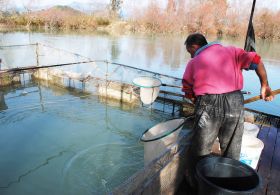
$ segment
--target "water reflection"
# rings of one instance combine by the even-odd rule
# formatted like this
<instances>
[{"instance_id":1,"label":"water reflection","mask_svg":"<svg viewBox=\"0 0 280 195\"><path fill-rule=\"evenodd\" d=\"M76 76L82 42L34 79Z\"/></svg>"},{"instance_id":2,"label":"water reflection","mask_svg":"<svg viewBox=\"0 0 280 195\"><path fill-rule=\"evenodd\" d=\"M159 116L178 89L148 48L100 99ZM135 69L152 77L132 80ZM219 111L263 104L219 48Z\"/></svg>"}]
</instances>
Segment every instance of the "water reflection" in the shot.
<instances>
[{"instance_id":1,"label":"water reflection","mask_svg":"<svg viewBox=\"0 0 280 195\"><path fill-rule=\"evenodd\" d=\"M185 52L185 48L183 44L184 42L180 40L182 39L173 40L173 42L170 38L168 39L164 39L161 46L163 51L163 54L164 64L166 64L170 65L171 69L174 70L179 69L181 65L181 56L184 56Z\"/></svg>"},{"instance_id":2,"label":"water reflection","mask_svg":"<svg viewBox=\"0 0 280 195\"><path fill-rule=\"evenodd\" d=\"M5 110L9 107L6 105L5 99L4 92L0 91L0 111Z\"/></svg>"},{"instance_id":3,"label":"water reflection","mask_svg":"<svg viewBox=\"0 0 280 195\"><path fill-rule=\"evenodd\" d=\"M132 66L181 78L187 62L190 58L186 52L184 44L186 36L146 36L136 35L114 36L99 34L95 34L85 33L81 34L71 33L65 34L57 32L52 34L44 33L32 33L17 32L2 34L0 41L2 45L34 43L39 42L79 54L93 59L110 60L114 62L125 64ZM257 51L262 57L266 65L270 84L274 90L279 88L279 77L274 74L279 74L280 70L280 41L257 40ZM22 49L14 52L6 52L1 48L0 57L5 55L5 61L11 66L22 66L35 63L35 50L27 50L21 53ZM44 56L40 56L41 63L65 63L82 60L75 57L69 56L62 52L53 52L45 51ZM259 95L259 82L254 72L245 73L245 90L251 91L253 95ZM266 107L276 107L274 113L276 113L280 101L277 97L273 103L265 103L261 101L262 107L257 104L250 105L254 109L271 112ZM234 45L242 48L244 44L244 39L218 39L221 43L227 45ZM125 70L118 73L123 73L120 78L126 77L133 80L132 75L127 75ZM215 41L218 37L209 37L209 41ZM55 55L57 60L50 60ZM83 66L85 70L88 67ZM274 106L266 106L271 104Z\"/></svg>"},{"instance_id":4,"label":"water reflection","mask_svg":"<svg viewBox=\"0 0 280 195\"><path fill-rule=\"evenodd\" d=\"M113 37L111 43L111 61L113 61L113 62L117 60L119 56L121 51L120 52L118 40L116 37Z\"/></svg>"},{"instance_id":5,"label":"water reflection","mask_svg":"<svg viewBox=\"0 0 280 195\"><path fill-rule=\"evenodd\" d=\"M155 40L151 38L147 43L146 45L145 43L145 48L143 48L143 52L144 52L146 57L145 58L147 59L146 62L148 68L150 68L151 64L152 64L152 60L153 60L155 56L159 56L157 49L158 48L155 41L153 41Z\"/></svg>"},{"instance_id":6,"label":"water reflection","mask_svg":"<svg viewBox=\"0 0 280 195\"><path fill-rule=\"evenodd\" d=\"M276 62L277 63L278 61L278 64L274 64L279 66L280 64L280 41L264 40L257 40L257 50L261 55L261 56L267 60L272 60Z\"/></svg>"}]
</instances>

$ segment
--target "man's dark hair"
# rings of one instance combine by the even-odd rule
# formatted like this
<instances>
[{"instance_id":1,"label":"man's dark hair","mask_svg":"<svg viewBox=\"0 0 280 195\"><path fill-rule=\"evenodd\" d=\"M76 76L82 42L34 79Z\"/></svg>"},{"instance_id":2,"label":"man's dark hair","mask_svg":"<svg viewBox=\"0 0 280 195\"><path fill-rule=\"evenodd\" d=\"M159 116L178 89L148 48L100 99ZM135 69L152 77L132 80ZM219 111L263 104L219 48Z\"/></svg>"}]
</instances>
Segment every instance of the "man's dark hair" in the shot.
<instances>
[{"instance_id":1,"label":"man's dark hair","mask_svg":"<svg viewBox=\"0 0 280 195\"><path fill-rule=\"evenodd\" d=\"M206 39L202 34L198 33L192 33L194 34L190 34L187 38L184 44L187 46L185 47L190 46L195 44L200 46L201 46L201 47L208 44L207 40Z\"/></svg>"}]
</instances>

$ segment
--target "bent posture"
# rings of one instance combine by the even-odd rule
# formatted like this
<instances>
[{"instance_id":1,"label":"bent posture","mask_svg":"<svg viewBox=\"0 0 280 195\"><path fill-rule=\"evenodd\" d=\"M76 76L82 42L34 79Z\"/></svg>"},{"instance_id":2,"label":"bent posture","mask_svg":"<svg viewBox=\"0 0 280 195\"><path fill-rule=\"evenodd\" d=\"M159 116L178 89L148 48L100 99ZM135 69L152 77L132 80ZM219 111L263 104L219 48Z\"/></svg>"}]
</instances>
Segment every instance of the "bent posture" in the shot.
<instances>
[{"instance_id":1,"label":"bent posture","mask_svg":"<svg viewBox=\"0 0 280 195\"><path fill-rule=\"evenodd\" d=\"M194 171L194 166L199 159L210 154L215 140L218 136L220 144L222 156L239 160L244 122L243 96L241 90L243 87L243 80L242 69L255 70L260 80L261 86L261 95L264 100L271 101L274 97L268 84L266 71L260 56L254 52L247 52L242 49L230 46L226 47L218 43L208 43L205 37L202 34L196 33L188 36L185 42L186 48L192 58L187 65L183 78L183 90L188 98L195 102L195 118L193 142L191 148L192 157L190 171Z\"/></svg>"}]
</instances>

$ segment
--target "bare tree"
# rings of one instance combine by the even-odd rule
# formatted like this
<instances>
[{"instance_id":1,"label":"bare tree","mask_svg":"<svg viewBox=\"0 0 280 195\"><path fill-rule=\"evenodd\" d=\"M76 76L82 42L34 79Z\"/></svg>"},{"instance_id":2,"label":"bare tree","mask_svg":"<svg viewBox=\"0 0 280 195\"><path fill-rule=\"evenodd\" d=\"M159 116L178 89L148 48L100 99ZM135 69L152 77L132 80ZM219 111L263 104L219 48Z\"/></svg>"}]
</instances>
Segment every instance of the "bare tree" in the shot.
<instances>
[{"instance_id":1,"label":"bare tree","mask_svg":"<svg viewBox=\"0 0 280 195\"><path fill-rule=\"evenodd\" d=\"M176 4L175 0L168 0L168 5L167 3L166 11L169 13L175 13L176 11Z\"/></svg>"},{"instance_id":2,"label":"bare tree","mask_svg":"<svg viewBox=\"0 0 280 195\"><path fill-rule=\"evenodd\" d=\"M0 15L2 15L2 13L7 11L8 3L9 5L9 0L0 0Z\"/></svg>"},{"instance_id":3,"label":"bare tree","mask_svg":"<svg viewBox=\"0 0 280 195\"><path fill-rule=\"evenodd\" d=\"M225 22L226 14L228 9L228 5L227 0L212 0L212 4L213 8L212 9L213 19L212 19L214 24L215 30L216 28L216 33L218 36L222 36L224 32L223 33L225 25L226 21Z\"/></svg>"},{"instance_id":4,"label":"bare tree","mask_svg":"<svg viewBox=\"0 0 280 195\"><path fill-rule=\"evenodd\" d=\"M29 31L31 26L32 20L34 20L34 15L32 15L32 10L34 6L35 5L39 3L39 0L30 0L25 3L27 4L23 4L23 6L27 12L27 22L26 26Z\"/></svg>"},{"instance_id":5,"label":"bare tree","mask_svg":"<svg viewBox=\"0 0 280 195\"><path fill-rule=\"evenodd\" d=\"M33 9L36 5L37 4L41 3L40 2L40 0L27 0L29 1L25 1L27 2L23 4L23 6L29 14L30 13L31 13Z\"/></svg>"},{"instance_id":6,"label":"bare tree","mask_svg":"<svg viewBox=\"0 0 280 195\"><path fill-rule=\"evenodd\" d=\"M123 3L123 0L111 0L110 6L110 10L113 16L119 16L119 12L121 8L121 4Z\"/></svg>"}]
</instances>

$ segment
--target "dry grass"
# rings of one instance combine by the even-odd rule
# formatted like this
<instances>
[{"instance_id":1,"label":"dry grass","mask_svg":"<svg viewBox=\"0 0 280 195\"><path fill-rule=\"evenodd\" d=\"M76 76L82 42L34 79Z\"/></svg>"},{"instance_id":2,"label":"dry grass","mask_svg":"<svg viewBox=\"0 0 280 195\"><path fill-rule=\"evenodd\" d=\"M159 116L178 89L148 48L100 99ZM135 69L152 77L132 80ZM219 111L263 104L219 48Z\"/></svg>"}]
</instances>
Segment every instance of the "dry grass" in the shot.
<instances>
[{"instance_id":1,"label":"dry grass","mask_svg":"<svg viewBox=\"0 0 280 195\"><path fill-rule=\"evenodd\" d=\"M136 22L135 31L145 31L153 33L184 33L199 32L210 35L225 36L237 37L246 35L249 16L251 9L251 5L242 1L235 1L237 2L235 7L228 4L227 0L199 0L195 1L181 0L177 1L173 0L169 0L165 11L159 8L157 1L151 1L150 5L140 14L134 16L134 22ZM280 11L276 12L262 8L258 8L255 12L254 21L255 32L257 37L265 39L280 39L280 25L279 21L280 15Z\"/></svg>"},{"instance_id":2,"label":"dry grass","mask_svg":"<svg viewBox=\"0 0 280 195\"><path fill-rule=\"evenodd\" d=\"M161 33L184 34L194 32L200 32L209 35L239 37L246 34L251 7L250 3L240 0L236 0L234 5L229 5L227 0L168 0L166 8L161 8L158 0L151 0L149 5L145 9L141 9L135 6L131 8L135 14L127 21L129 28L125 29L131 32L152 33ZM19 15L15 14L6 16L0 15L0 23L12 26L24 26L28 28L33 27L56 29L80 29L95 30L99 27L105 28L121 21L111 17L107 12L97 15L89 15L67 7L62 6L58 6L50 9L32 13L27 13ZM256 37L264 39L280 39L280 11L276 12L270 10L258 8L255 13L254 22Z\"/></svg>"},{"instance_id":3,"label":"dry grass","mask_svg":"<svg viewBox=\"0 0 280 195\"><path fill-rule=\"evenodd\" d=\"M20 14L14 14L4 17L2 17L0 21L5 24L11 26L24 26L29 28L32 27L37 27L41 28L41 27L53 29L86 29L95 30L99 26L106 26L110 24L110 19L107 17L98 17L93 15L89 15L67 7L62 6L58 6L49 9L36 12Z\"/></svg>"}]
</instances>

